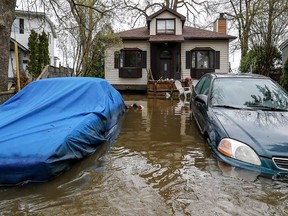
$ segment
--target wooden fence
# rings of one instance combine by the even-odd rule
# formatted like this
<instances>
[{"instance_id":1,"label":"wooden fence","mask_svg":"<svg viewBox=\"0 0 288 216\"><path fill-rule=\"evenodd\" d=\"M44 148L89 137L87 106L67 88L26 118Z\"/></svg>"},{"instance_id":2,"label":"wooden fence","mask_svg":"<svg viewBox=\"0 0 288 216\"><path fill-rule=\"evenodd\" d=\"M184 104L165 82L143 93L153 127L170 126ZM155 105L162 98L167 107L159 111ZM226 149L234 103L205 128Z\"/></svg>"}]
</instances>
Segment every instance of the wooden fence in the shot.
<instances>
[{"instance_id":1,"label":"wooden fence","mask_svg":"<svg viewBox=\"0 0 288 216\"><path fill-rule=\"evenodd\" d=\"M37 80L46 78L61 77L69 77L73 76L73 70L70 68L68 68L60 66L58 69L58 67L50 66L52 65L47 65L37 79Z\"/></svg>"},{"instance_id":2,"label":"wooden fence","mask_svg":"<svg viewBox=\"0 0 288 216\"><path fill-rule=\"evenodd\" d=\"M14 90L9 90L11 91L0 92L0 105L10 98L11 97L16 93Z\"/></svg>"},{"instance_id":3,"label":"wooden fence","mask_svg":"<svg viewBox=\"0 0 288 216\"><path fill-rule=\"evenodd\" d=\"M61 77L69 77L73 76L73 71L71 68L61 67L63 66L58 67L60 68L49 65L47 65L37 79L37 80L46 78ZM4 103L7 100L14 95L17 91L18 90L13 89L8 91L2 92L0 92L0 104Z\"/></svg>"}]
</instances>

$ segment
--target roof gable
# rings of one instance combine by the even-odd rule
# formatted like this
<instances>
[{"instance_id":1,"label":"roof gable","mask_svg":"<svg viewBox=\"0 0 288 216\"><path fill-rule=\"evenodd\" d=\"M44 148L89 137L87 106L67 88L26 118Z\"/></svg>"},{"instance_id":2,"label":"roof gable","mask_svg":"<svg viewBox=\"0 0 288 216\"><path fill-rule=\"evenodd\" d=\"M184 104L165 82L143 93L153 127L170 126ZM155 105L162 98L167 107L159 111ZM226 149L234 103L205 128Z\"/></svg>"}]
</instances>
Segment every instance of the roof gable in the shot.
<instances>
[{"instance_id":1,"label":"roof gable","mask_svg":"<svg viewBox=\"0 0 288 216\"><path fill-rule=\"evenodd\" d=\"M186 20L186 17L176 11L171 9L167 7L163 7L162 9L151 15L146 18L148 29L150 29L150 24L152 20L161 14L165 12L167 12L179 18L179 19L182 23L182 25L183 27Z\"/></svg>"},{"instance_id":2,"label":"roof gable","mask_svg":"<svg viewBox=\"0 0 288 216\"><path fill-rule=\"evenodd\" d=\"M146 18L147 22L150 22L151 20L164 12L166 12L166 11L178 17L179 17L182 22L185 22L186 18L186 17L176 11L171 9L167 7L163 7L162 9L151 15Z\"/></svg>"}]
</instances>

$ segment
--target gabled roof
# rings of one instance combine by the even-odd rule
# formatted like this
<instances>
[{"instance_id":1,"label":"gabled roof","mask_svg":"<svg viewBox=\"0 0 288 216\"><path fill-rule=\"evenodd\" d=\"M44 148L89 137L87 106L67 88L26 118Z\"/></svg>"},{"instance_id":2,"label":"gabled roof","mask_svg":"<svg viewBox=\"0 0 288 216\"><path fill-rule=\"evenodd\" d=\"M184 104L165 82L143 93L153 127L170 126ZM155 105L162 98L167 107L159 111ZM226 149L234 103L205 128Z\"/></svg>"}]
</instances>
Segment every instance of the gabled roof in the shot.
<instances>
[{"instance_id":1,"label":"gabled roof","mask_svg":"<svg viewBox=\"0 0 288 216\"><path fill-rule=\"evenodd\" d=\"M171 9L168 7L163 7L162 9L151 15L146 18L148 29L150 29L150 24L151 20L164 12L168 12L174 15L179 18L182 22L182 25L183 27L186 20L186 17L176 11Z\"/></svg>"},{"instance_id":2,"label":"gabled roof","mask_svg":"<svg viewBox=\"0 0 288 216\"><path fill-rule=\"evenodd\" d=\"M176 16L179 17L182 22L184 21L185 23L186 17L176 11L171 9L167 7L163 7L162 9L151 15L147 17L147 22L150 21L157 16L166 11L167 11Z\"/></svg>"},{"instance_id":3,"label":"gabled roof","mask_svg":"<svg viewBox=\"0 0 288 216\"><path fill-rule=\"evenodd\" d=\"M149 31L147 27L143 27L130 30L126 31L120 32L117 34L124 40L148 40L152 42L161 41L165 41L165 39L167 39L166 41L173 41L194 40L212 40L210 39L217 40L229 40L231 41L237 38L237 37L207 30L186 26L184 26L183 29L183 34L181 35L149 35Z\"/></svg>"}]
</instances>

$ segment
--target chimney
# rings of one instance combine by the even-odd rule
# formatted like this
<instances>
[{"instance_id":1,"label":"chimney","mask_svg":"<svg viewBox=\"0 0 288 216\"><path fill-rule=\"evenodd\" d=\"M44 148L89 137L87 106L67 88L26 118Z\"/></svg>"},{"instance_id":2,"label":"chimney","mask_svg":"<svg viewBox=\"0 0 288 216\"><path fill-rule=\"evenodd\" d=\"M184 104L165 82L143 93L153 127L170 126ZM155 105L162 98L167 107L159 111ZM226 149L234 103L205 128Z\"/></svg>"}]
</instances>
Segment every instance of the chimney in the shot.
<instances>
[{"instance_id":1,"label":"chimney","mask_svg":"<svg viewBox=\"0 0 288 216\"><path fill-rule=\"evenodd\" d=\"M213 31L216 32L225 34L227 33L226 31L227 27L226 20L224 17L224 13L220 13L220 14L219 18L214 21Z\"/></svg>"}]
</instances>

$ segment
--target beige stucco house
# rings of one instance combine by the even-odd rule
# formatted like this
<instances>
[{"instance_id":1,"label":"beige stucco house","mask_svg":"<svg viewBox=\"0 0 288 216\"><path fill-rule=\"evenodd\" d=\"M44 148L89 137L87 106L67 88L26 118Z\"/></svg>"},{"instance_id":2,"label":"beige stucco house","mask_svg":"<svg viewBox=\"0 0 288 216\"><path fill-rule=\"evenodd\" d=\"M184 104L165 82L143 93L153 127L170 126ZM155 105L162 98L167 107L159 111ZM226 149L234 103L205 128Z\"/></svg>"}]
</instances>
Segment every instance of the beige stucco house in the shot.
<instances>
[{"instance_id":1,"label":"beige stucco house","mask_svg":"<svg viewBox=\"0 0 288 216\"><path fill-rule=\"evenodd\" d=\"M147 86L148 77L155 80L176 79L180 80L189 77L196 79L200 78L204 74L210 72L220 72L224 73L229 71L229 43L237 37L227 35L226 28L226 21L222 13L214 24L214 30L210 31L193 27L185 26L185 17L177 12L168 8L163 8L147 18L147 26L118 33L123 42L121 46L111 47L106 50L105 69L105 77L116 89L123 90L129 89L136 90L145 90Z\"/></svg>"}]
</instances>

